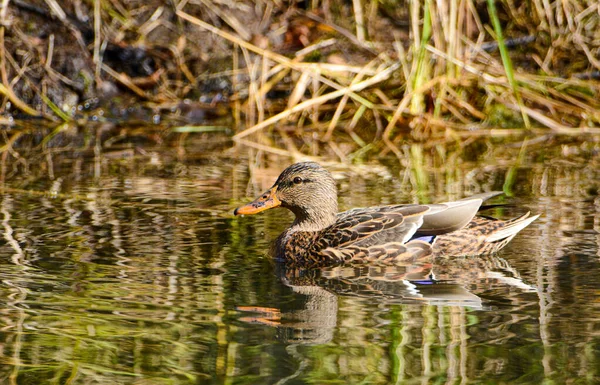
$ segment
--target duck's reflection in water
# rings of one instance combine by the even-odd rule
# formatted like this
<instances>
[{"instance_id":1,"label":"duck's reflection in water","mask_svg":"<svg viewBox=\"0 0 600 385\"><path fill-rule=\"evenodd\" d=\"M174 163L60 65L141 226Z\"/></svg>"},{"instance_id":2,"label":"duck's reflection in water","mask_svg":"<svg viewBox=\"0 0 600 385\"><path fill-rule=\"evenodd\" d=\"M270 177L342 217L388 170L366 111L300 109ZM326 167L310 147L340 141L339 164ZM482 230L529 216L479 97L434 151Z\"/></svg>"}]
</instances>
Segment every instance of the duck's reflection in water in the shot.
<instances>
[{"instance_id":1,"label":"duck's reflection in water","mask_svg":"<svg viewBox=\"0 0 600 385\"><path fill-rule=\"evenodd\" d=\"M452 259L438 258L431 263L425 263L389 266L373 265L348 265L306 269L279 264L276 268L280 280L295 293L294 300L281 308L237 307L245 314L242 321L265 324L277 328L279 339L289 343L320 344L330 341L336 328L338 312L338 298L343 297L356 297L366 299L371 303L384 305L393 304L418 304L440 306L458 306L486 310L486 302L475 293L483 292L489 285L502 285L525 291L534 291L536 287L526 284L521 280L517 271L509 265L507 261L496 256L486 256Z\"/></svg>"}]
</instances>

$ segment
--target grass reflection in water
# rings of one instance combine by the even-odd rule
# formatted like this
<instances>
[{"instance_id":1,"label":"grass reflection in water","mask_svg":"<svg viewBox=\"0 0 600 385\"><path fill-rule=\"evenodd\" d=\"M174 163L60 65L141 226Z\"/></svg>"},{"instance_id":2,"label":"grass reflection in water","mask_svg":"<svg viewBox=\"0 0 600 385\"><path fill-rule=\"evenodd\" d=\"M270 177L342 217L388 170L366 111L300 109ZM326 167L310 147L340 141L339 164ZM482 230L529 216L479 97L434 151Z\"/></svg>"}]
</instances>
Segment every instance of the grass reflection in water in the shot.
<instances>
[{"instance_id":1,"label":"grass reflection in water","mask_svg":"<svg viewBox=\"0 0 600 385\"><path fill-rule=\"evenodd\" d=\"M530 147L531 155L512 176L511 197L505 200L542 215L498 255L403 266L340 266L322 269L295 269L272 262L266 250L292 217L278 212L238 221L230 213L245 198L266 188L245 173L246 165L191 157L185 161L165 154L155 166L145 158L131 160L54 157L53 177L49 177L47 164L25 174L6 174L0 205L3 239L0 250L2 368L0 382L24 384L57 383L163 384L182 383L461 383L540 383L544 381L594 383L600 376L599 304L600 202L588 187L600 180L597 156L582 160L544 162L547 153ZM333 172L340 188L340 209L398 202L439 202L503 187L510 164L510 154L482 164L472 160L441 165L427 153L420 166L432 183L420 189L409 168L383 167L389 178L341 167ZM493 208L490 214L503 218L514 217L518 210L509 205Z\"/></svg>"}]
</instances>

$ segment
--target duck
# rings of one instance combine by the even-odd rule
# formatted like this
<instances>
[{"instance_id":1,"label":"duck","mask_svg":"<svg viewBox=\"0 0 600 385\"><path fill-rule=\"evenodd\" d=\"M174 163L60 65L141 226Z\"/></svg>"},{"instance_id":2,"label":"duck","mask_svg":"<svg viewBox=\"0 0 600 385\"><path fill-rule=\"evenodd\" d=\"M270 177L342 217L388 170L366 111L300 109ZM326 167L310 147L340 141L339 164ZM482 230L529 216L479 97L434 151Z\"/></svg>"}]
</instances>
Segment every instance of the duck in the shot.
<instances>
[{"instance_id":1,"label":"duck","mask_svg":"<svg viewBox=\"0 0 600 385\"><path fill-rule=\"evenodd\" d=\"M539 215L530 216L528 212L516 218L505 220L476 215L484 201L503 192L492 192L474 195L461 200L435 204L399 204L351 209L343 212L338 212L338 195L336 182L329 171L316 162L299 162L289 166L281 173L271 188L252 201L235 209L234 216L252 215L274 208L280 207L290 210L295 216L294 222L274 241L272 252L277 260L307 267L358 263L399 264L424 262L433 257L445 257L474 256L496 253L510 242L516 234L533 222Z\"/></svg>"}]
</instances>

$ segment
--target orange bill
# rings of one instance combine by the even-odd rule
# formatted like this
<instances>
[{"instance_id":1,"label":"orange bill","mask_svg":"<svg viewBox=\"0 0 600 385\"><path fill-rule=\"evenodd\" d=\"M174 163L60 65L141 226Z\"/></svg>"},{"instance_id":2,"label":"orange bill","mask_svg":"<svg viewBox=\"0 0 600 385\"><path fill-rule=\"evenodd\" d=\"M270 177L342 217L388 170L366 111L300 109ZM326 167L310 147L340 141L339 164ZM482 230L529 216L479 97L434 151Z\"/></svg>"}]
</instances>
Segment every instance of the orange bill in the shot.
<instances>
[{"instance_id":1,"label":"orange bill","mask_svg":"<svg viewBox=\"0 0 600 385\"><path fill-rule=\"evenodd\" d=\"M234 215L249 215L258 213L266 210L272 208L278 207L281 205L281 201L277 198L276 193L277 188L278 187L274 186L252 202L251 202L234 210Z\"/></svg>"}]
</instances>

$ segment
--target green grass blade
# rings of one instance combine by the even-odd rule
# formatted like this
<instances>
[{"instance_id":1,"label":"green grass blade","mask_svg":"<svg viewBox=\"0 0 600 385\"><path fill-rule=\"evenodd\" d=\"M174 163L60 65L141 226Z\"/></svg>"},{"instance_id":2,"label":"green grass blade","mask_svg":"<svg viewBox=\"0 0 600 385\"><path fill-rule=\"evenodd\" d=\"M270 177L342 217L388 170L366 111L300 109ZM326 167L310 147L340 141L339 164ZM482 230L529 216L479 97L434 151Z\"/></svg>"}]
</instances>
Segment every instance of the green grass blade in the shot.
<instances>
[{"instance_id":1,"label":"green grass blade","mask_svg":"<svg viewBox=\"0 0 600 385\"><path fill-rule=\"evenodd\" d=\"M494 29L496 36L496 38L503 63L509 83L514 93L518 104L520 108L524 123L526 128L530 129L530 124L529 119L523 108L523 103L514 74L514 69L504 41L502 29L495 5L494 0L487 0L488 10Z\"/></svg>"}]
</instances>

